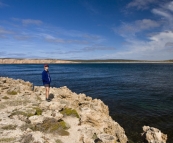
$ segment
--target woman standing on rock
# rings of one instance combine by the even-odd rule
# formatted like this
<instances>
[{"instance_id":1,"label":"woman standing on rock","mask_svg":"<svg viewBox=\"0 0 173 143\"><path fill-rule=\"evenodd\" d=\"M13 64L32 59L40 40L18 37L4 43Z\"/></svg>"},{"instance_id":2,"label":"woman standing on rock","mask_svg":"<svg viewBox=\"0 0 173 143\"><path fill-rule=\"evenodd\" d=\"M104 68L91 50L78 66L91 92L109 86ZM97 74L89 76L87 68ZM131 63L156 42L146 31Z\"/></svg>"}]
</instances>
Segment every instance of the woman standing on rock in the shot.
<instances>
[{"instance_id":1,"label":"woman standing on rock","mask_svg":"<svg viewBox=\"0 0 173 143\"><path fill-rule=\"evenodd\" d=\"M46 64L44 66L44 71L42 73L42 77L43 85L45 86L46 92L46 101L50 102L49 96L49 92L50 88L51 79L48 68L50 67L48 66L50 65Z\"/></svg>"}]
</instances>

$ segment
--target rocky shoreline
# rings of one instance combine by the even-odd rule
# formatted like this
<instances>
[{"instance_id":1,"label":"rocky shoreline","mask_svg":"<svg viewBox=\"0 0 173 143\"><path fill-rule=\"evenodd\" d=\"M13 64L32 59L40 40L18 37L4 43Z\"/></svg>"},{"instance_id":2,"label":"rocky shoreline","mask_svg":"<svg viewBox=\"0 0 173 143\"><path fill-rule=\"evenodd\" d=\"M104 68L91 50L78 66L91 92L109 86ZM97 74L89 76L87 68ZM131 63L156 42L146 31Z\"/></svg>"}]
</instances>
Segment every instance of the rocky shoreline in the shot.
<instances>
[{"instance_id":1,"label":"rocky shoreline","mask_svg":"<svg viewBox=\"0 0 173 143\"><path fill-rule=\"evenodd\" d=\"M50 94L51 102L45 101L45 90L43 86L33 86L33 84L20 79L15 80L11 78L5 77L0 77L0 142L19 143L127 143L128 139L123 128L109 116L109 111L108 107L102 101L98 99L94 99L84 94L76 94L66 87L54 88L50 88ZM144 126L142 135L144 142L153 143L166 143L167 135L164 134L159 130L155 128Z\"/></svg>"}]
</instances>

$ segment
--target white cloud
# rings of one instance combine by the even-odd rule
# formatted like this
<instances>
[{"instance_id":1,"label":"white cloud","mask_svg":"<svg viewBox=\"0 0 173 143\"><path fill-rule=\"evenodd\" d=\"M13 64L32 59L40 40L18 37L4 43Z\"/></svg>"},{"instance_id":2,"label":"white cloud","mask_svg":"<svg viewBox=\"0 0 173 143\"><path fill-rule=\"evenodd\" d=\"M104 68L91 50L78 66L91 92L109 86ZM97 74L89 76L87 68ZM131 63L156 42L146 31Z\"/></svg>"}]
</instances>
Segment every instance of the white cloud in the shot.
<instances>
[{"instance_id":1,"label":"white cloud","mask_svg":"<svg viewBox=\"0 0 173 143\"><path fill-rule=\"evenodd\" d=\"M31 25L29 24L35 25L39 25L43 23L43 22L39 20L27 19L23 19L21 20L24 25Z\"/></svg>"},{"instance_id":2,"label":"white cloud","mask_svg":"<svg viewBox=\"0 0 173 143\"><path fill-rule=\"evenodd\" d=\"M91 39L95 40L104 39L102 37L98 35L88 34L85 34L81 35L81 36L87 39Z\"/></svg>"},{"instance_id":3,"label":"white cloud","mask_svg":"<svg viewBox=\"0 0 173 143\"><path fill-rule=\"evenodd\" d=\"M173 32L171 31L164 31L166 32L161 32L156 35L152 36L150 39L153 41L164 41L162 40L171 41L173 38Z\"/></svg>"},{"instance_id":4,"label":"white cloud","mask_svg":"<svg viewBox=\"0 0 173 143\"><path fill-rule=\"evenodd\" d=\"M164 7L164 8L169 10L172 11L173 11L173 1L169 3L167 3Z\"/></svg>"},{"instance_id":5,"label":"white cloud","mask_svg":"<svg viewBox=\"0 0 173 143\"><path fill-rule=\"evenodd\" d=\"M79 49L76 49L75 51L75 49L64 52L57 51L59 52L57 53L65 54L69 54L76 53L74 54L79 53L85 53L86 54L88 52L92 53L90 52L94 53L92 52L106 51L114 51L117 49L113 47L110 47L102 45L92 45L90 46Z\"/></svg>"},{"instance_id":6,"label":"white cloud","mask_svg":"<svg viewBox=\"0 0 173 143\"><path fill-rule=\"evenodd\" d=\"M4 28L6 26L0 27L0 38L6 38L11 39L9 38L14 39L21 41L31 39L36 35L32 32L28 32L31 31L27 29L27 33L26 30L26 28L20 26L19 28L17 25L17 27L14 25L12 24L8 27L10 27L10 29Z\"/></svg>"},{"instance_id":7,"label":"white cloud","mask_svg":"<svg viewBox=\"0 0 173 143\"><path fill-rule=\"evenodd\" d=\"M110 51L115 50L117 49L113 47L111 47L103 46L99 45L93 45L95 46L85 47L82 49L84 52L91 51L97 51L101 50L105 51L112 50Z\"/></svg>"},{"instance_id":8,"label":"white cloud","mask_svg":"<svg viewBox=\"0 0 173 143\"><path fill-rule=\"evenodd\" d=\"M5 29L1 27L0 28L0 38L7 38L7 35L13 35L15 33L13 31Z\"/></svg>"},{"instance_id":9,"label":"white cloud","mask_svg":"<svg viewBox=\"0 0 173 143\"><path fill-rule=\"evenodd\" d=\"M30 19L23 19L15 18L11 18L13 21L17 21L22 23L22 24L26 26L29 25L38 25L38 26L44 23L40 20Z\"/></svg>"},{"instance_id":10,"label":"white cloud","mask_svg":"<svg viewBox=\"0 0 173 143\"><path fill-rule=\"evenodd\" d=\"M165 45L165 47L173 47L173 42L167 42Z\"/></svg>"},{"instance_id":11,"label":"white cloud","mask_svg":"<svg viewBox=\"0 0 173 143\"><path fill-rule=\"evenodd\" d=\"M157 9L153 9L152 11L153 13L164 17L170 19L172 19L172 15L169 13L163 10Z\"/></svg>"},{"instance_id":12,"label":"white cloud","mask_svg":"<svg viewBox=\"0 0 173 143\"><path fill-rule=\"evenodd\" d=\"M45 41L56 44L58 43L63 44L73 44L84 45L97 44L105 42L106 40L103 36L97 35L75 30L68 30L58 27L43 27L45 26L41 27L37 30L41 33L37 34L37 37L43 38Z\"/></svg>"},{"instance_id":13,"label":"white cloud","mask_svg":"<svg viewBox=\"0 0 173 143\"><path fill-rule=\"evenodd\" d=\"M173 30L172 32L173 24L173 1L166 3L155 8L150 11L153 13L156 17L157 15L159 20L155 20L147 19L139 20L129 23L124 23L117 29L114 28L114 30L117 34L117 32L123 36L124 40L127 44L121 45L123 50L115 51L115 53L110 55L106 55L107 58L130 59L139 59L158 60L173 59L173 41L172 43L173 35ZM142 9L142 6L147 6L152 3L156 2L156 0L150 1L143 1L135 0L130 3L129 3L128 7L137 7L137 9ZM137 34L144 37L140 39L137 36ZM145 36L144 34L145 31Z\"/></svg>"},{"instance_id":14,"label":"white cloud","mask_svg":"<svg viewBox=\"0 0 173 143\"><path fill-rule=\"evenodd\" d=\"M41 32L38 36L43 37L46 41L54 43L63 43L82 44L97 43L102 43L107 40L102 36L94 34L92 34L76 30L68 30L58 27L41 27L38 29L40 33Z\"/></svg>"},{"instance_id":15,"label":"white cloud","mask_svg":"<svg viewBox=\"0 0 173 143\"><path fill-rule=\"evenodd\" d=\"M103 37L99 35L86 33L81 31L75 30L68 30L61 28L53 27L54 31L56 31L57 34L60 35L69 37L74 38L80 38L87 39L98 40L96 41L100 40L100 41L105 39Z\"/></svg>"},{"instance_id":16,"label":"white cloud","mask_svg":"<svg viewBox=\"0 0 173 143\"><path fill-rule=\"evenodd\" d=\"M65 43L65 41L63 39L59 38L45 38L46 41L53 43Z\"/></svg>"},{"instance_id":17,"label":"white cloud","mask_svg":"<svg viewBox=\"0 0 173 143\"><path fill-rule=\"evenodd\" d=\"M80 40L74 39L70 39L70 37L66 38L61 38L48 34L42 33L37 35L41 36L48 42L57 44L58 43L67 44L71 43L72 44L88 44L88 42L87 41L82 39Z\"/></svg>"},{"instance_id":18,"label":"white cloud","mask_svg":"<svg viewBox=\"0 0 173 143\"><path fill-rule=\"evenodd\" d=\"M141 19L143 20L138 20L134 22L130 23L124 23L118 28L113 28L114 32L118 33L117 32L121 35L121 36L126 37L130 35L132 36L133 35L134 37L136 33L145 31L146 30L151 30L151 29L159 27L161 24L159 22L149 19Z\"/></svg>"},{"instance_id":19,"label":"white cloud","mask_svg":"<svg viewBox=\"0 0 173 143\"><path fill-rule=\"evenodd\" d=\"M14 38L18 40L27 40L31 38L30 36L22 35L15 35Z\"/></svg>"},{"instance_id":20,"label":"white cloud","mask_svg":"<svg viewBox=\"0 0 173 143\"><path fill-rule=\"evenodd\" d=\"M154 14L158 16L160 16L164 23L164 30L168 30L173 28L173 12L172 14L173 8L172 10L173 6L173 1L171 2L166 3L158 8L153 9L152 12Z\"/></svg>"},{"instance_id":21,"label":"white cloud","mask_svg":"<svg viewBox=\"0 0 173 143\"><path fill-rule=\"evenodd\" d=\"M1 52L0 50L0 58L10 58L8 57L12 58L16 57L14 58L25 57L26 57L26 54L19 52L20 53L16 52L7 51L9 52L1 51L3 52Z\"/></svg>"},{"instance_id":22,"label":"white cloud","mask_svg":"<svg viewBox=\"0 0 173 143\"><path fill-rule=\"evenodd\" d=\"M15 31L16 32L12 35L8 36L8 38L10 38L15 41L13 42L19 43L23 42L36 43L43 43L48 46L54 47L58 47L62 49L65 47L67 52L69 50L70 50L74 48L77 48L77 50L81 49L85 46L86 47L91 47L91 45L103 43L105 42L105 38L99 35L97 35L81 31L75 30L67 30L63 28L59 27L51 26L45 24L33 26L31 30L30 27L23 26L20 24L26 23L24 24L29 24L34 23L32 24L37 24L37 19L36 21L23 19L15 18L11 18L11 19L13 22L7 24L6 26L9 27ZM8 33L9 35L10 33L10 31L5 30L0 27L0 38L7 38L3 36ZM25 47L23 46L21 45L21 47ZM14 24L15 22L15 26Z\"/></svg>"},{"instance_id":23,"label":"white cloud","mask_svg":"<svg viewBox=\"0 0 173 143\"><path fill-rule=\"evenodd\" d=\"M144 59L151 60L159 60L172 59L173 57L173 46L168 46L168 43L171 43L173 38L173 32L171 31L165 31L156 34L150 37L149 38L150 41L143 41L136 39L126 39L126 41L130 44L126 45L126 46L124 51L114 52L116 53L109 55L107 55L103 58L109 58L126 59L132 59L133 56L133 59L137 59L146 60ZM172 43L171 45L173 45Z\"/></svg>"},{"instance_id":24,"label":"white cloud","mask_svg":"<svg viewBox=\"0 0 173 143\"><path fill-rule=\"evenodd\" d=\"M157 0L134 0L128 4L127 7L128 8L129 8L135 7L139 10L143 9L141 10L146 9L147 9L149 5L153 3L157 3L159 1Z\"/></svg>"},{"instance_id":25,"label":"white cloud","mask_svg":"<svg viewBox=\"0 0 173 143\"><path fill-rule=\"evenodd\" d=\"M3 34L12 34L15 33L9 30L7 30L5 29L0 27L0 35Z\"/></svg>"},{"instance_id":26,"label":"white cloud","mask_svg":"<svg viewBox=\"0 0 173 143\"><path fill-rule=\"evenodd\" d=\"M147 19L142 19L144 20L139 20L135 21L135 26L136 26L141 30L145 30L157 27L161 26L160 25L159 23L153 20Z\"/></svg>"},{"instance_id":27,"label":"white cloud","mask_svg":"<svg viewBox=\"0 0 173 143\"><path fill-rule=\"evenodd\" d=\"M50 39L52 40L57 39L55 37L49 34L44 33L40 33L37 35L45 38L46 39Z\"/></svg>"}]
</instances>

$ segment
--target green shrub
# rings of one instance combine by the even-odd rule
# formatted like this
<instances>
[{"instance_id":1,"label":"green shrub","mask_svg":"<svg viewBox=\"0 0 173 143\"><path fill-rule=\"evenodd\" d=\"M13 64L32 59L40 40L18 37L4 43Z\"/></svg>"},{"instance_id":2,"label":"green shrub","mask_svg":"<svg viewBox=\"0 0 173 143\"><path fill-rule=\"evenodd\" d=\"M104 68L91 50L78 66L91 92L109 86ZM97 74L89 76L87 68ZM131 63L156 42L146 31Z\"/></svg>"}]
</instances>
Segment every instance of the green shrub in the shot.
<instances>
[{"instance_id":1,"label":"green shrub","mask_svg":"<svg viewBox=\"0 0 173 143\"><path fill-rule=\"evenodd\" d=\"M15 138L0 138L0 143L3 142L1 143L6 142L11 142L15 140Z\"/></svg>"},{"instance_id":2,"label":"green shrub","mask_svg":"<svg viewBox=\"0 0 173 143\"><path fill-rule=\"evenodd\" d=\"M96 133L94 133L92 137L93 141L94 140L98 138Z\"/></svg>"},{"instance_id":3,"label":"green shrub","mask_svg":"<svg viewBox=\"0 0 173 143\"><path fill-rule=\"evenodd\" d=\"M10 125L12 124L4 126L3 125L2 129L7 130L15 130L17 126L18 125Z\"/></svg>"},{"instance_id":4,"label":"green shrub","mask_svg":"<svg viewBox=\"0 0 173 143\"><path fill-rule=\"evenodd\" d=\"M61 111L59 112L62 114L68 116L74 116L78 118L79 118L79 116L76 110L74 109L69 108L65 108Z\"/></svg>"},{"instance_id":5,"label":"green shrub","mask_svg":"<svg viewBox=\"0 0 173 143\"><path fill-rule=\"evenodd\" d=\"M29 111L29 110L25 112L21 111L14 111L9 117L16 115L22 115L28 117L28 118L35 115L41 115L42 114L42 110L40 108L36 107L32 109L36 110L35 111L35 113L31 111Z\"/></svg>"},{"instance_id":6,"label":"green shrub","mask_svg":"<svg viewBox=\"0 0 173 143\"><path fill-rule=\"evenodd\" d=\"M12 95L16 95L18 93L15 91L7 91L7 94Z\"/></svg>"},{"instance_id":7,"label":"green shrub","mask_svg":"<svg viewBox=\"0 0 173 143\"><path fill-rule=\"evenodd\" d=\"M61 136L69 136L69 132L65 130L61 129L60 131L59 129L57 133Z\"/></svg>"},{"instance_id":8,"label":"green shrub","mask_svg":"<svg viewBox=\"0 0 173 143\"><path fill-rule=\"evenodd\" d=\"M16 115L22 115L28 117L34 116L35 114L28 112L28 113L21 111L17 111L13 112L10 116L10 117Z\"/></svg>"},{"instance_id":9,"label":"green shrub","mask_svg":"<svg viewBox=\"0 0 173 143\"><path fill-rule=\"evenodd\" d=\"M9 99L9 97L5 96L3 96L2 99Z\"/></svg>"},{"instance_id":10,"label":"green shrub","mask_svg":"<svg viewBox=\"0 0 173 143\"><path fill-rule=\"evenodd\" d=\"M20 127L21 130L24 131L28 128L33 129L34 129L34 125L26 123L27 124L24 124L21 126Z\"/></svg>"},{"instance_id":11,"label":"green shrub","mask_svg":"<svg viewBox=\"0 0 173 143\"><path fill-rule=\"evenodd\" d=\"M62 143L62 141L58 139L54 142L58 143Z\"/></svg>"},{"instance_id":12,"label":"green shrub","mask_svg":"<svg viewBox=\"0 0 173 143\"><path fill-rule=\"evenodd\" d=\"M5 102L0 104L0 109L2 109L6 108L6 106Z\"/></svg>"},{"instance_id":13,"label":"green shrub","mask_svg":"<svg viewBox=\"0 0 173 143\"><path fill-rule=\"evenodd\" d=\"M36 143L40 143L38 142L34 142L34 137L33 139L32 134L25 134L21 136L21 138L20 142L25 143L34 143L32 142Z\"/></svg>"},{"instance_id":14,"label":"green shrub","mask_svg":"<svg viewBox=\"0 0 173 143\"><path fill-rule=\"evenodd\" d=\"M35 115L42 115L42 109L41 109L37 107L33 108L36 110Z\"/></svg>"},{"instance_id":15,"label":"green shrub","mask_svg":"<svg viewBox=\"0 0 173 143\"><path fill-rule=\"evenodd\" d=\"M32 130L37 131L42 131L48 133L57 133L61 135L65 135L63 136L69 135L69 132L65 131L65 130L69 128L66 123L62 120L58 120L58 121L53 118L49 118L45 120L44 119L43 123L38 124L33 128L32 129Z\"/></svg>"}]
</instances>

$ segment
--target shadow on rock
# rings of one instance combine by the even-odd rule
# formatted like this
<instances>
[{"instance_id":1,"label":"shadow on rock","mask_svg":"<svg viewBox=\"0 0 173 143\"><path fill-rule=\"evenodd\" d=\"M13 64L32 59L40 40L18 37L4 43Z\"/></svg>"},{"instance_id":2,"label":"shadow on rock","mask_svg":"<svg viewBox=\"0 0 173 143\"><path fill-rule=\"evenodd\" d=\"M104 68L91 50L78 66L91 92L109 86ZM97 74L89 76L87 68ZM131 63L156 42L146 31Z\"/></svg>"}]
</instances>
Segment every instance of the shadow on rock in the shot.
<instances>
[{"instance_id":1,"label":"shadow on rock","mask_svg":"<svg viewBox=\"0 0 173 143\"><path fill-rule=\"evenodd\" d=\"M54 97L54 94L50 93L52 94L49 94L49 98L51 101Z\"/></svg>"}]
</instances>

